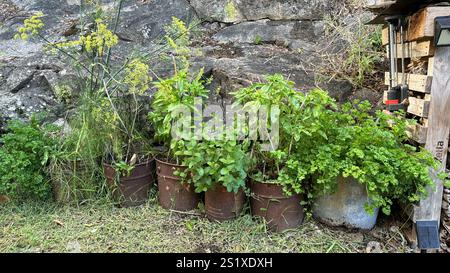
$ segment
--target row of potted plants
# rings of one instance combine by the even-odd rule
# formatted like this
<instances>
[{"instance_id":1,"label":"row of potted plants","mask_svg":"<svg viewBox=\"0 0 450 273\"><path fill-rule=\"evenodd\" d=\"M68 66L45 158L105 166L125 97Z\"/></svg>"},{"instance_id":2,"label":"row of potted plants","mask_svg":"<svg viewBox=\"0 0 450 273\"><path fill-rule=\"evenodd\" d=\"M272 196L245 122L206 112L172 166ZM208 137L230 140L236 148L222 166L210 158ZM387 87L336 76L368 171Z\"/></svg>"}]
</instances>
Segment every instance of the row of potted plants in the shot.
<instances>
[{"instance_id":1,"label":"row of potted plants","mask_svg":"<svg viewBox=\"0 0 450 273\"><path fill-rule=\"evenodd\" d=\"M406 129L407 121L400 116L391 116L379 111L374 115L370 114L371 104L357 101L339 106L326 92L318 89L305 94L295 90L294 83L287 81L280 75L269 76L266 83L259 83L232 93L236 104L243 105L247 113L256 105L264 105L271 109L275 106L278 112L274 120L270 120L272 127L279 121L278 135L268 139L269 143L278 142L275 149L264 150L261 141L228 139L224 136L215 140L182 139L173 138L172 126L180 116L171 114L171 109L180 104L193 108L194 98L207 97L208 92L204 85L201 71L193 77L189 76L188 70L183 70L168 79L156 83L158 90L154 98L149 118L155 128L155 140L164 146L165 152L156 157L156 170L159 192L159 202L164 208L182 211L195 209L201 199L199 193L205 192L206 217L217 220L227 220L238 216L243 206L246 192L250 197L252 214L265 218L271 229L279 231L300 226L306 208L312 208L314 217L333 225L345 225L366 229L374 227L379 207L386 214L390 214L390 208L394 201L414 203L426 194L426 187L434 185L428 174L429 167L437 168L437 163L429 153L406 144ZM132 176L142 177L141 165L134 169ZM123 177L120 183L131 185L132 178ZM147 179L147 186L139 188L146 193L151 179ZM248 134L252 123L247 123L245 130ZM152 167L152 161L148 161L148 172ZM142 194L142 203L147 198Z\"/></svg>"}]
</instances>

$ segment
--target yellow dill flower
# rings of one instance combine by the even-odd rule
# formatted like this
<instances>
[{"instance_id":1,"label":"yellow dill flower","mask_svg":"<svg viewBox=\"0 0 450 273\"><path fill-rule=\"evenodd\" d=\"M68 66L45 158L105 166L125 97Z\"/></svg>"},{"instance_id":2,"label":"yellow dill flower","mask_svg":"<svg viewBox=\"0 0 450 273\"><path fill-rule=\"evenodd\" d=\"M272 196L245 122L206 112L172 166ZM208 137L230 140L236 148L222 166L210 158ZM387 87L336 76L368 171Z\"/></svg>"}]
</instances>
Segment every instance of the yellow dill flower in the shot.
<instances>
[{"instance_id":1,"label":"yellow dill flower","mask_svg":"<svg viewBox=\"0 0 450 273\"><path fill-rule=\"evenodd\" d=\"M172 17L172 21L170 25L165 27L166 35L167 33L166 38L172 48L177 49L186 47L189 45L190 41L189 39L190 33L189 29L183 21L175 17Z\"/></svg>"},{"instance_id":2,"label":"yellow dill flower","mask_svg":"<svg viewBox=\"0 0 450 273\"><path fill-rule=\"evenodd\" d=\"M168 44L174 51L176 53L176 57L177 61L181 62L182 65L185 69L188 65L188 61L190 57L191 51L189 47L190 43L190 30L183 21L175 17L172 17L172 22L169 26L165 27L166 35L165 37Z\"/></svg>"},{"instance_id":3,"label":"yellow dill flower","mask_svg":"<svg viewBox=\"0 0 450 273\"><path fill-rule=\"evenodd\" d=\"M19 28L18 32L14 37L14 38L19 39L26 40L31 36L38 35L40 31L44 26L44 22L40 19L45 15L41 12L37 12L37 13L29 18L24 20L24 24L23 26Z\"/></svg>"},{"instance_id":4,"label":"yellow dill flower","mask_svg":"<svg viewBox=\"0 0 450 273\"><path fill-rule=\"evenodd\" d=\"M74 41L70 41L54 43L53 45L58 48L72 48L80 46L82 44L80 40L76 40Z\"/></svg>"},{"instance_id":5,"label":"yellow dill flower","mask_svg":"<svg viewBox=\"0 0 450 273\"><path fill-rule=\"evenodd\" d=\"M184 22L176 17L172 17L172 24L173 28L174 28L180 33L184 35L187 34L189 34L189 31Z\"/></svg>"},{"instance_id":6,"label":"yellow dill flower","mask_svg":"<svg viewBox=\"0 0 450 273\"><path fill-rule=\"evenodd\" d=\"M100 56L102 56L105 50L114 46L118 43L118 37L113 32L108 29L106 24L103 23L101 19L97 19L96 22L97 26L97 30L89 35L80 38L80 42L88 53L92 53L96 52Z\"/></svg>"},{"instance_id":7,"label":"yellow dill flower","mask_svg":"<svg viewBox=\"0 0 450 273\"><path fill-rule=\"evenodd\" d=\"M133 59L128 65L126 69L124 81L129 87L129 92L135 94L141 95L145 93L150 87L151 78L148 72L149 70L149 66L138 59Z\"/></svg>"}]
</instances>

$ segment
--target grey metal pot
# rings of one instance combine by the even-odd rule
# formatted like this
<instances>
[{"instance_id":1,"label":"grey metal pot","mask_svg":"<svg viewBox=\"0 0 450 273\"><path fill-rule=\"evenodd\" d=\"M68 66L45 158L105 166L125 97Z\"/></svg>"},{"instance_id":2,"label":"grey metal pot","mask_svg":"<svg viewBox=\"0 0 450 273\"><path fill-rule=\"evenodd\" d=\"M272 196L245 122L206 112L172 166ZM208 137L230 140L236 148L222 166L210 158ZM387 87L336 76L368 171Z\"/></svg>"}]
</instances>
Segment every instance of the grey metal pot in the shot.
<instances>
[{"instance_id":1,"label":"grey metal pot","mask_svg":"<svg viewBox=\"0 0 450 273\"><path fill-rule=\"evenodd\" d=\"M322 222L328 225L335 226L344 226L350 228L355 228L365 230L370 230L375 226L379 210L377 207L373 215L368 214L364 208L365 203L369 201L370 202L365 186L359 183L354 178L348 178L338 177L338 191L331 195L321 197L317 199L313 207L313 217Z\"/></svg>"}]
</instances>

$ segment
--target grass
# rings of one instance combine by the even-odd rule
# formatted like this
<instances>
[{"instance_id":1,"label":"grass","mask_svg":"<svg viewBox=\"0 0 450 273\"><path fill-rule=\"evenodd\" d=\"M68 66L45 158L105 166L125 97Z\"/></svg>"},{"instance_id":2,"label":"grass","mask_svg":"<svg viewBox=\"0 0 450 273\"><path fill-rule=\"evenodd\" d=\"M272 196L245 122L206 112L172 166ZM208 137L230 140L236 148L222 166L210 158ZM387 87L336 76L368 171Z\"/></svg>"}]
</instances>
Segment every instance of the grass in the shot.
<instances>
[{"instance_id":1,"label":"grass","mask_svg":"<svg viewBox=\"0 0 450 273\"><path fill-rule=\"evenodd\" d=\"M158 206L154 196L145 206L133 208L118 208L105 202L90 203L79 207L58 205L49 203L25 204L20 205L11 203L0 206L0 252L190 252L203 253L226 252L316 253L351 252L364 252L368 242L375 240L370 233L361 233L340 229L330 229L308 218L299 229L277 234L267 232L264 223L255 220L247 213L236 220L223 223L211 222L198 213L198 215L183 214L167 211ZM405 252L405 247L400 244L392 245L398 238L390 237L389 246L383 251Z\"/></svg>"}]
</instances>

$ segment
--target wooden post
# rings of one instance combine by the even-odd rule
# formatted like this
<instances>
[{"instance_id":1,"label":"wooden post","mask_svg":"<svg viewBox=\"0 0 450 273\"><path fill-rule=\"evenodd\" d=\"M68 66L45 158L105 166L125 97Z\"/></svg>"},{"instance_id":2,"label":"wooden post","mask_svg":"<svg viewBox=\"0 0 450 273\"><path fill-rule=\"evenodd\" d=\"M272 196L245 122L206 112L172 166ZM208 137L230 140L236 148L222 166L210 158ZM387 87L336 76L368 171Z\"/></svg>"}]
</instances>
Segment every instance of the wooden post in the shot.
<instances>
[{"instance_id":1,"label":"wooden post","mask_svg":"<svg viewBox=\"0 0 450 273\"><path fill-rule=\"evenodd\" d=\"M431 99L428 117L428 124L427 139L425 148L433 153L436 158L442 162L442 170L445 170L449 140L450 122L450 47L437 48L434 59L433 76L433 80L431 88ZM430 220L440 222L441 209L443 193L443 182L437 178L435 171L431 171L432 178L436 184L436 190L429 189L429 197L421 201L419 205L414 208L414 222Z\"/></svg>"}]
</instances>

